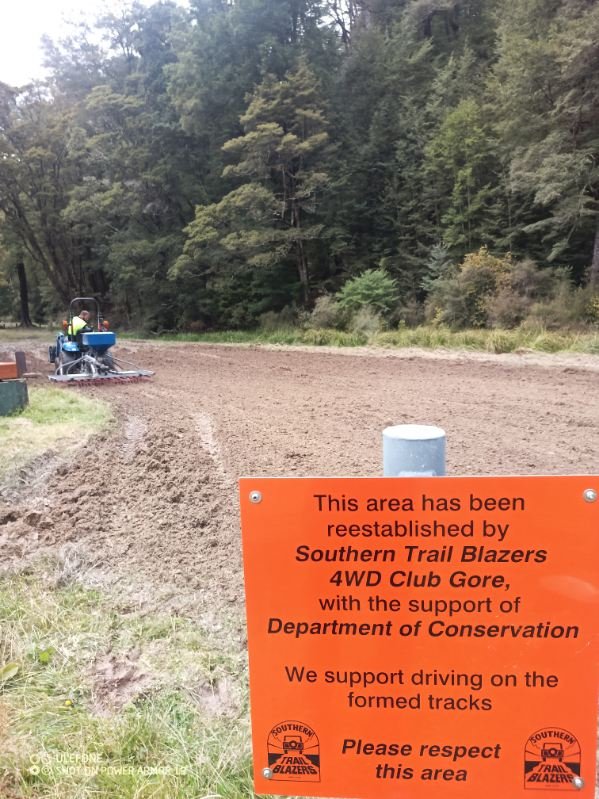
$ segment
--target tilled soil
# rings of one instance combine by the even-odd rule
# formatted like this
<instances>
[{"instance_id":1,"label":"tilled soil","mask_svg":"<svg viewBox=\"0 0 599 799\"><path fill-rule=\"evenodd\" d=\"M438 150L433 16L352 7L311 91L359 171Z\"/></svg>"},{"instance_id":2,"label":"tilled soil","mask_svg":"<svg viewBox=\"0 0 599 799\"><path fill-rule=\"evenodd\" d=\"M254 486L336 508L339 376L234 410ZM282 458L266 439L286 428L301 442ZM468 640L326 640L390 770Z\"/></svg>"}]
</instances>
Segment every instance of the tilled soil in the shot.
<instances>
[{"instance_id":1,"label":"tilled soil","mask_svg":"<svg viewBox=\"0 0 599 799\"><path fill-rule=\"evenodd\" d=\"M507 356L356 350L340 351L128 342L116 353L157 373L150 382L76 389L109 401L117 417L116 428L93 439L83 451L68 461L50 455L23 471L0 494L0 544L5 567L45 551L59 551L65 574L77 570L93 582L109 583L136 601L193 613L218 627L222 617L241 618L243 591L237 487L238 476L380 476L382 428L392 424L419 423L440 425L447 431L448 473L458 475L596 473L599 447L599 358ZM22 344L35 368L46 370L43 347L26 342Z\"/></svg>"}]
</instances>

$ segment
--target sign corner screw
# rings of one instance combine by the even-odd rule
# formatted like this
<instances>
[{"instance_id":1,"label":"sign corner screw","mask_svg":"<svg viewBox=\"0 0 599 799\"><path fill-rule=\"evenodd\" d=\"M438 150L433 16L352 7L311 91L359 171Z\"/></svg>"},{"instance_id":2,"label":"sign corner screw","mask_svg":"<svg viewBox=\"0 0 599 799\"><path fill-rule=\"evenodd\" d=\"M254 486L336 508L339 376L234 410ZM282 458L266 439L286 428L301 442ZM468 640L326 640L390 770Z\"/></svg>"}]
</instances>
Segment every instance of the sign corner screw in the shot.
<instances>
[{"instance_id":1,"label":"sign corner screw","mask_svg":"<svg viewBox=\"0 0 599 799\"><path fill-rule=\"evenodd\" d=\"M254 490L250 492L249 497L251 503L256 504L260 503L262 500L262 494L259 490Z\"/></svg>"},{"instance_id":2,"label":"sign corner screw","mask_svg":"<svg viewBox=\"0 0 599 799\"><path fill-rule=\"evenodd\" d=\"M583 495L584 500L589 503L596 502L598 498L598 494L596 490L591 488L587 488L589 489L584 490Z\"/></svg>"},{"instance_id":3,"label":"sign corner screw","mask_svg":"<svg viewBox=\"0 0 599 799\"><path fill-rule=\"evenodd\" d=\"M262 771L263 777L266 779L271 779L272 777L272 770L269 768L264 768Z\"/></svg>"},{"instance_id":4,"label":"sign corner screw","mask_svg":"<svg viewBox=\"0 0 599 799\"><path fill-rule=\"evenodd\" d=\"M580 777L576 776L572 778L572 782L574 786L577 790L581 790L584 788L585 784L584 780Z\"/></svg>"}]
</instances>

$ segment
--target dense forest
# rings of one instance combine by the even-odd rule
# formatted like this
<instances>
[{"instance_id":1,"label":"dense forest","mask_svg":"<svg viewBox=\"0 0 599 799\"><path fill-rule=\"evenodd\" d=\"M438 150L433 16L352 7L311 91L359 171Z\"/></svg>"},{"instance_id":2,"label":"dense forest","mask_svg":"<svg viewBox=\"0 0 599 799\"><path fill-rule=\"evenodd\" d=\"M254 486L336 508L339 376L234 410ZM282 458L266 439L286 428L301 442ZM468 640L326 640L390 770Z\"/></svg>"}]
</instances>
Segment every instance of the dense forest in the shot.
<instances>
[{"instance_id":1,"label":"dense forest","mask_svg":"<svg viewBox=\"0 0 599 799\"><path fill-rule=\"evenodd\" d=\"M40 322L57 318L73 296L96 295L117 324L150 331L249 328L266 319L314 319L321 325L342 325L355 312L371 313L388 325L428 322L462 326L515 326L534 316L543 324L598 323L599 311L599 2L586 0L192 0L188 9L167 0L148 7L135 2L58 42L45 41L48 80L21 87L0 84L0 317Z\"/></svg>"}]
</instances>

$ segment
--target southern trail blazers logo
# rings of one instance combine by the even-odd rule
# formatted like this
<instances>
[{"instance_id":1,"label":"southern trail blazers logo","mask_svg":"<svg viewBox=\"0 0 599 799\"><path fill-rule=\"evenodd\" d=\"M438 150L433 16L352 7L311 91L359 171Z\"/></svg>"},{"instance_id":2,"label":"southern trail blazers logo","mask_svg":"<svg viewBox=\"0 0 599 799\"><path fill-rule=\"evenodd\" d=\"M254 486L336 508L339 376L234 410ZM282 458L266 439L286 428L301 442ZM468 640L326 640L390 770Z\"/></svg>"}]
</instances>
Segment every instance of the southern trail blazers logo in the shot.
<instances>
[{"instance_id":1,"label":"southern trail blazers logo","mask_svg":"<svg viewBox=\"0 0 599 799\"><path fill-rule=\"evenodd\" d=\"M538 730L529 737L526 744L524 758L524 787L528 789L551 790L578 790L576 779L580 778L581 768L581 749L577 738L571 733L561 728L555 727L549 727Z\"/></svg>"},{"instance_id":2,"label":"southern trail blazers logo","mask_svg":"<svg viewBox=\"0 0 599 799\"><path fill-rule=\"evenodd\" d=\"M281 780L301 782L320 782L320 748L318 736L310 726L300 721L289 720L277 724L271 731L267 740L268 762L272 780Z\"/></svg>"}]
</instances>

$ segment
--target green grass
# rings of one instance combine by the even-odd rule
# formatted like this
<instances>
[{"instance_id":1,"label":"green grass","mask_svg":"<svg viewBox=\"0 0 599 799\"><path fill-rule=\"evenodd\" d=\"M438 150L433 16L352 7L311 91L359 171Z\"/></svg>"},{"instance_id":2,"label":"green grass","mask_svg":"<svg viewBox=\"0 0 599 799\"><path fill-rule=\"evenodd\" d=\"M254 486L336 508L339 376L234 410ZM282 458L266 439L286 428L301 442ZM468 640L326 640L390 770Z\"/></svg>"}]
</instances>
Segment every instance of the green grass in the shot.
<instances>
[{"instance_id":1,"label":"green grass","mask_svg":"<svg viewBox=\"0 0 599 799\"><path fill-rule=\"evenodd\" d=\"M118 608L99 592L88 590L77 583L62 584L59 564L47 564L32 575L13 575L0 582L0 795L24 799L187 799L217 794L226 799L253 796L251 787L245 656L223 653L205 640L193 621ZM232 685L217 711L204 700L218 693L218 685ZM119 697L121 686L128 683L128 702ZM109 680L104 667L108 661L116 664Z\"/></svg>"},{"instance_id":2,"label":"green grass","mask_svg":"<svg viewBox=\"0 0 599 799\"><path fill-rule=\"evenodd\" d=\"M511 330L461 330L455 331L443 326L424 326L406 328L370 334L359 332L355 333L330 329L306 329L299 327L284 327L272 330L222 331L199 333L183 333L145 334L134 331L117 331L119 340L134 339L144 339L159 342L182 342L244 344L301 345L350 347L367 345L379 347L400 348L410 347L462 349L495 353L514 352L525 350L540 352L572 352L592 354L599 354L599 331L549 331L539 327L528 328L524 327ZM26 329L13 328L0 331L0 341L14 342L24 338L48 339L48 330L43 328Z\"/></svg>"},{"instance_id":3,"label":"green grass","mask_svg":"<svg viewBox=\"0 0 599 799\"><path fill-rule=\"evenodd\" d=\"M242 344L308 345L321 346L359 346L367 343L367 339L364 335L329 329L317 329L281 328L274 330L264 331L260 330L252 331L226 331L203 333L167 333L157 336L132 333L121 334L119 338L143 338L158 342L180 342Z\"/></svg>"},{"instance_id":4,"label":"green grass","mask_svg":"<svg viewBox=\"0 0 599 799\"><path fill-rule=\"evenodd\" d=\"M29 392L29 404L22 412L6 417L0 417L0 476L12 469L21 467L33 459L49 451L56 452L64 452L85 442L90 435L109 425L112 419L112 412L107 404L85 396L72 389L66 388L31 388Z\"/></svg>"},{"instance_id":5,"label":"green grass","mask_svg":"<svg viewBox=\"0 0 599 799\"><path fill-rule=\"evenodd\" d=\"M0 344L4 342L18 342L26 339L47 340L50 344L55 337L57 328L37 326L33 328L13 327L0 328Z\"/></svg>"},{"instance_id":6,"label":"green grass","mask_svg":"<svg viewBox=\"0 0 599 799\"><path fill-rule=\"evenodd\" d=\"M516 352L526 350L541 352L574 352L592 354L599 354L599 332L548 331L541 328L505 330L469 330L455 331L441 326L420 326L370 334L345 332L332 329L283 328L274 330L232 331L201 333L173 333L145 337L158 342L178 342L303 345L348 347L369 345L377 347L404 348L410 347L458 349L496 353ZM120 337L144 337L130 333Z\"/></svg>"}]
</instances>

